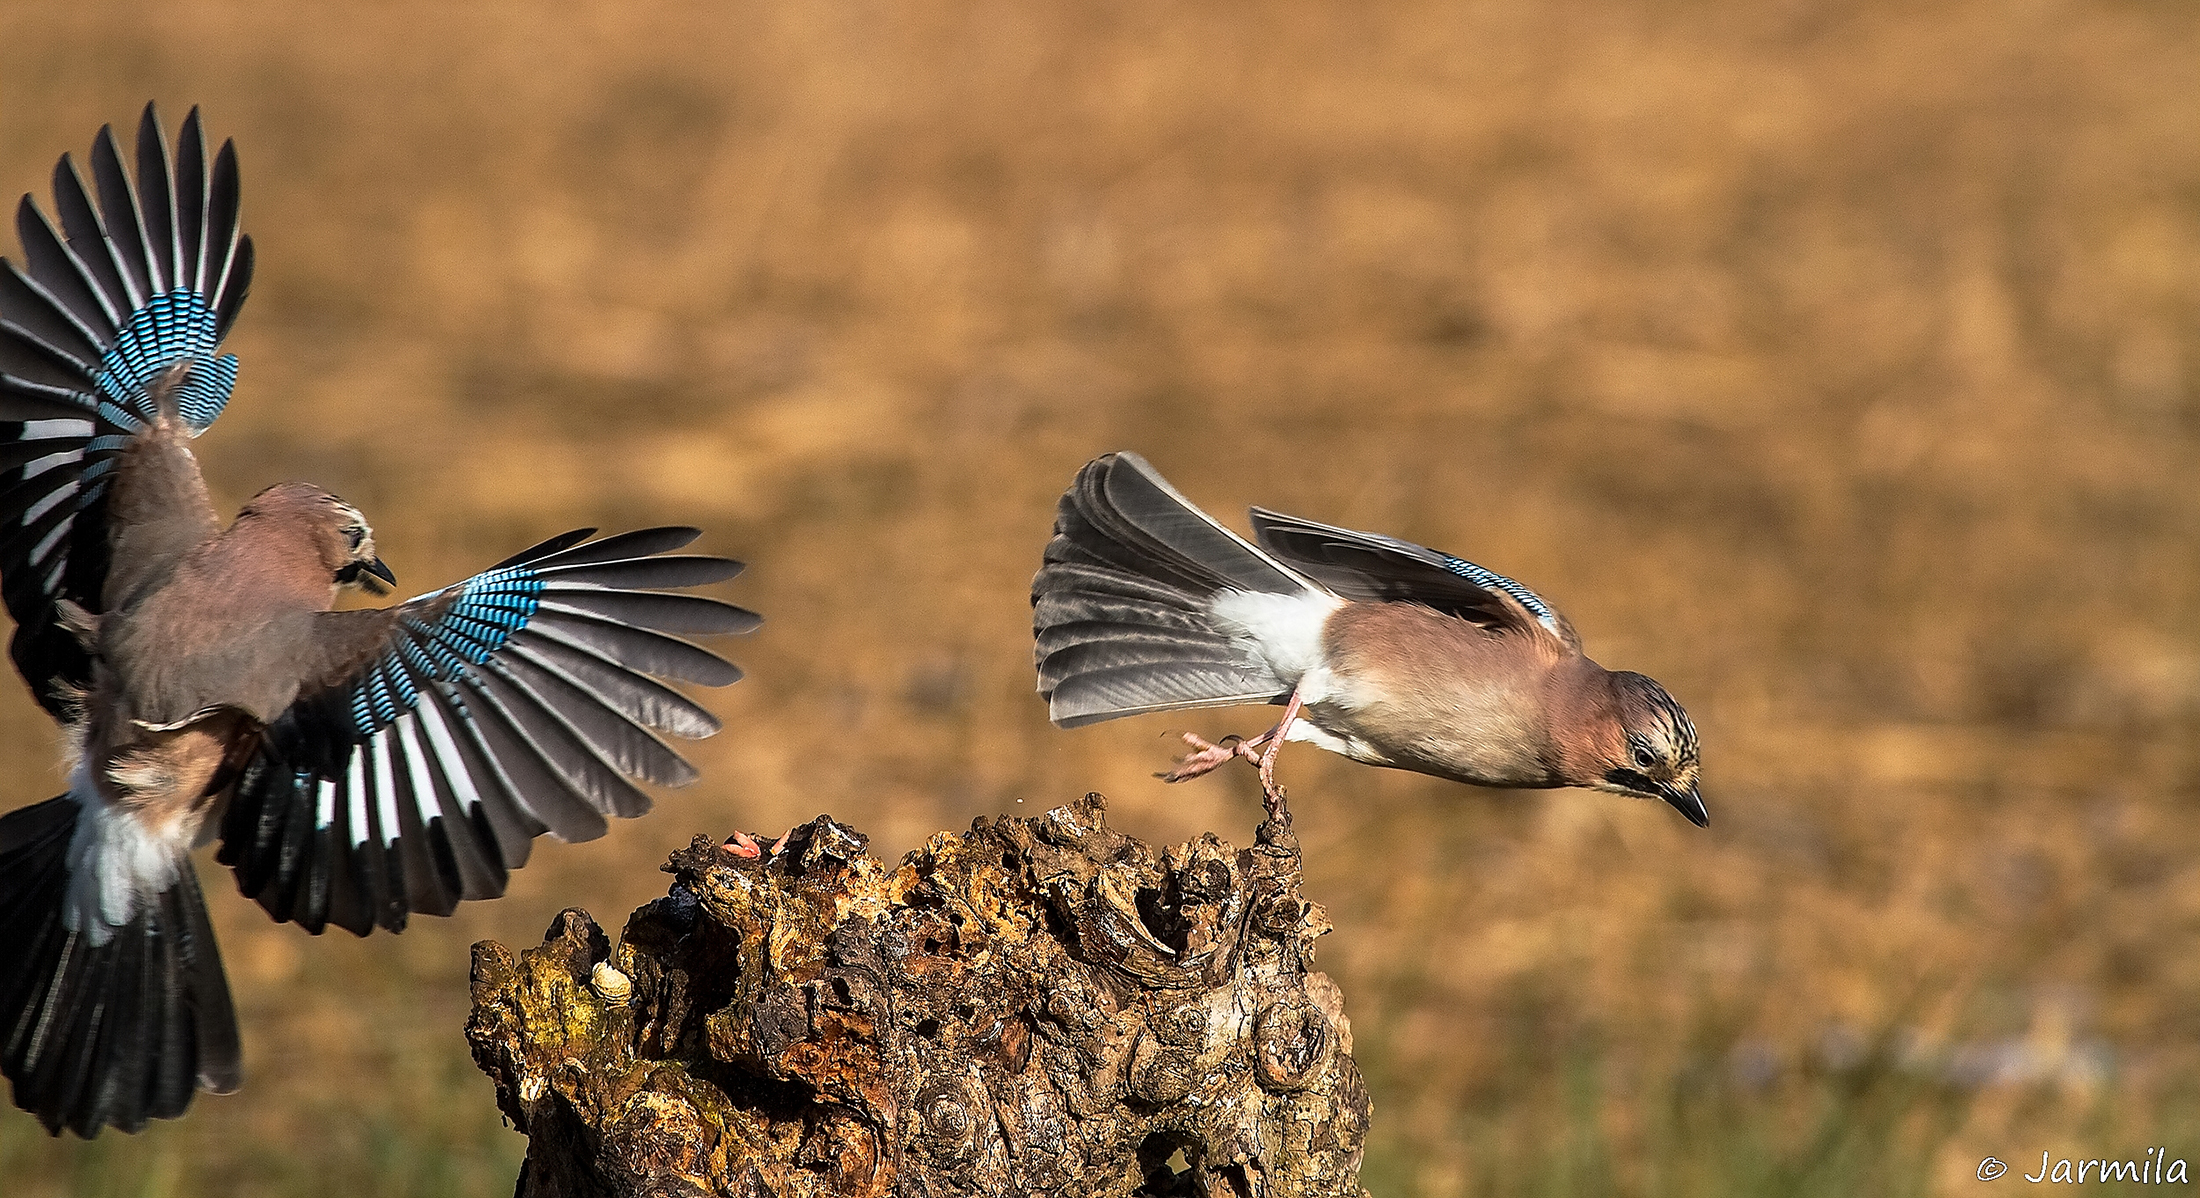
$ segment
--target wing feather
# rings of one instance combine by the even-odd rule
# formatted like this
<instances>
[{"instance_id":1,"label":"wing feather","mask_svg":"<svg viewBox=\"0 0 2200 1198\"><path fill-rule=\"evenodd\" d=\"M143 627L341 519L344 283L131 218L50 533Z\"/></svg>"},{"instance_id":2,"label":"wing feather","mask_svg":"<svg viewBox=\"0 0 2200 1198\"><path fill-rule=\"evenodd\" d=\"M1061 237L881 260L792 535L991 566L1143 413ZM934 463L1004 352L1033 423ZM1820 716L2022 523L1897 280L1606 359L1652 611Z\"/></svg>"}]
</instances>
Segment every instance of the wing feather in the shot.
<instances>
[{"instance_id":1,"label":"wing feather","mask_svg":"<svg viewBox=\"0 0 2200 1198\"><path fill-rule=\"evenodd\" d=\"M698 738L718 731L718 719L656 677L724 684L740 677L736 667L674 633L744 632L756 625L754 613L718 601L636 587L668 578L730 578L740 564L713 557L648 557L684 547L698 534L678 528L644 530L588 542L586 532L553 538L465 582L382 612L331 613L321 617L327 673L273 723L231 794L218 859L237 868L240 887L279 919L295 919L315 932L332 923L363 935L375 925L398 931L411 913L448 914L459 901L501 894L509 871L524 864L532 837L546 831L572 841L598 837L611 817L638 816L651 805L636 781L683 786L696 771L659 736Z\"/></svg>"},{"instance_id":2,"label":"wing feather","mask_svg":"<svg viewBox=\"0 0 2200 1198\"><path fill-rule=\"evenodd\" d=\"M236 360L219 347L250 282L249 244L237 233L239 192L233 147L226 145L208 178L202 125L194 109L172 151L149 104L136 127L134 182L111 127L100 130L87 160L91 182L65 154L53 170L53 220L27 196L16 212L22 261L0 263L0 445L9 464L0 470L0 591L17 626L9 651L37 698L59 720L74 718L65 694L89 684L90 660L54 615L63 600L96 615L103 610L109 562L108 502L125 449L169 412L181 420L177 441L206 429L220 413L235 382ZM163 469L189 460L188 452L160 457Z\"/></svg>"},{"instance_id":3,"label":"wing feather","mask_svg":"<svg viewBox=\"0 0 2200 1198\"><path fill-rule=\"evenodd\" d=\"M140 118L136 147L140 226L143 233L153 293L159 293L182 285L181 247L177 245L173 171L166 142L162 134L154 107L149 104Z\"/></svg>"},{"instance_id":4,"label":"wing feather","mask_svg":"<svg viewBox=\"0 0 2200 1198\"><path fill-rule=\"evenodd\" d=\"M143 301L132 295L124 275L125 268L90 197L90 192L72 156L65 153L55 167L52 183L56 212L71 248L96 281L95 289L101 298L110 329L119 330Z\"/></svg>"},{"instance_id":5,"label":"wing feather","mask_svg":"<svg viewBox=\"0 0 2200 1198\"><path fill-rule=\"evenodd\" d=\"M175 241L178 272L176 286L205 293L207 283L204 268L207 253L206 223L209 206L206 173L206 145L199 110L195 106L186 117L178 137L173 194L175 209Z\"/></svg>"},{"instance_id":6,"label":"wing feather","mask_svg":"<svg viewBox=\"0 0 2200 1198\"><path fill-rule=\"evenodd\" d=\"M103 126L94 141L90 159L107 241L121 270L121 277L133 311L144 307L158 293L148 267L149 252L136 192L128 179L111 126Z\"/></svg>"},{"instance_id":7,"label":"wing feather","mask_svg":"<svg viewBox=\"0 0 2200 1198\"><path fill-rule=\"evenodd\" d=\"M1512 579L1465 560L1397 538L1341 528L1256 507L1251 510L1256 537L1262 547L1347 599L1416 602L1497 630L1548 633L1578 653L1580 641L1568 621L1532 590Z\"/></svg>"},{"instance_id":8,"label":"wing feather","mask_svg":"<svg viewBox=\"0 0 2200 1198\"><path fill-rule=\"evenodd\" d=\"M69 337L58 337L50 325L45 337L73 355L86 374L102 346L111 340L118 323L100 291L99 280L27 194L17 206L16 229L25 255L24 270L9 269L23 286L46 303L10 305L22 312L26 321L43 320L49 315L66 323Z\"/></svg>"}]
</instances>

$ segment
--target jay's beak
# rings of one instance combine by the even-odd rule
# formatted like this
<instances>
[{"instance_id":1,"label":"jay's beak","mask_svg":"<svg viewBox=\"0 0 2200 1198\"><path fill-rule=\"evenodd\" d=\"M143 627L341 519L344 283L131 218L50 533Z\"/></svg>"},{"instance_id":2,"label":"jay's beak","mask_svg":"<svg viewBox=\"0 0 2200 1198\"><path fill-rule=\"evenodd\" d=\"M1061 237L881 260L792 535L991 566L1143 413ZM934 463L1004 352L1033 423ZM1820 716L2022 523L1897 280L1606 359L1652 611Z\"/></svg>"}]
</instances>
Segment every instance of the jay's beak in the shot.
<instances>
[{"instance_id":1,"label":"jay's beak","mask_svg":"<svg viewBox=\"0 0 2200 1198\"><path fill-rule=\"evenodd\" d=\"M1685 790L1668 784L1660 784L1657 788L1657 795L1685 816L1691 823L1700 828L1708 828L1708 813L1696 787L1692 782Z\"/></svg>"},{"instance_id":2,"label":"jay's beak","mask_svg":"<svg viewBox=\"0 0 2200 1198\"><path fill-rule=\"evenodd\" d=\"M385 583L395 583L394 572L378 557L353 561L336 574L335 581L340 585L356 586L369 595L379 596L389 593Z\"/></svg>"}]
</instances>

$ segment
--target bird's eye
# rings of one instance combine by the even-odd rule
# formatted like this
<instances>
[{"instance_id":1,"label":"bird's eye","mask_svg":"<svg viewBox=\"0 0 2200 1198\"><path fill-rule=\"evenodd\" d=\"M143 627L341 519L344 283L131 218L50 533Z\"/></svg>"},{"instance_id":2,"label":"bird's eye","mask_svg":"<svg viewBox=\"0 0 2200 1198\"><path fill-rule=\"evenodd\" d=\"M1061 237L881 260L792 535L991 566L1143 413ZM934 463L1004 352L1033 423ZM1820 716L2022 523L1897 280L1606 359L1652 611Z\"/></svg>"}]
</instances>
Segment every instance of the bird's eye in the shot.
<instances>
[{"instance_id":1,"label":"bird's eye","mask_svg":"<svg viewBox=\"0 0 2200 1198\"><path fill-rule=\"evenodd\" d=\"M1656 756L1650 749L1644 746L1638 745L1633 748L1632 756L1634 764L1641 769L1648 769L1656 765Z\"/></svg>"},{"instance_id":2,"label":"bird's eye","mask_svg":"<svg viewBox=\"0 0 2200 1198\"><path fill-rule=\"evenodd\" d=\"M356 550L362 545L366 532L363 526L353 525L343 529L349 548Z\"/></svg>"}]
</instances>

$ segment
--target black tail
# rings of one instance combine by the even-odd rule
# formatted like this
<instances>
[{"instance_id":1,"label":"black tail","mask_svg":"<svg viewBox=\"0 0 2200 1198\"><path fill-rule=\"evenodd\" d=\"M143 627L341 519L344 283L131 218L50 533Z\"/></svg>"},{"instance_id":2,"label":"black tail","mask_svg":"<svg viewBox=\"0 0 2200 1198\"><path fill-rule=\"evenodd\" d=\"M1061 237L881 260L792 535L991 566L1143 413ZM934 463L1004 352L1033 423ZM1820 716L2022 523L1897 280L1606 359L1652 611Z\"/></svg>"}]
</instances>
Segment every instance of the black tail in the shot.
<instances>
[{"instance_id":1,"label":"black tail","mask_svg":"<svg viewBox=\"0 0 2200 1198\"><path fill-rule=\"evenodd\" d=\"M187 860L180 862L180 879L99 943L63 923L69 883L68 856L79 804L66 795L0 817L0 1070L13 1083L13 1100L56 1134L65 1127L88 1139L108 1125L135 1133L150 1119L182 1115L197 1088L225 1094L240 1084L239 1042L234 1010L195 873Z\"/></svg>"},{"instance_id":2,"label":"black tail","mask_svg":"<svg viewBox=\"0 0 2200 1198\"><path fill-rule=\"evenodd\" d=\"M1142 712L1243 703L1283 702L1291 687L1238 649L1209 616L1210 598L1225 590L1297 595L1315 589L1311 583L1198 510L1136 454L1125 452L1099 457L1082 468L1059 504L1055 531L1032 587L1038 690L1049 699L1052 722L1069 727Z\"/></svg>"}]
</instances>

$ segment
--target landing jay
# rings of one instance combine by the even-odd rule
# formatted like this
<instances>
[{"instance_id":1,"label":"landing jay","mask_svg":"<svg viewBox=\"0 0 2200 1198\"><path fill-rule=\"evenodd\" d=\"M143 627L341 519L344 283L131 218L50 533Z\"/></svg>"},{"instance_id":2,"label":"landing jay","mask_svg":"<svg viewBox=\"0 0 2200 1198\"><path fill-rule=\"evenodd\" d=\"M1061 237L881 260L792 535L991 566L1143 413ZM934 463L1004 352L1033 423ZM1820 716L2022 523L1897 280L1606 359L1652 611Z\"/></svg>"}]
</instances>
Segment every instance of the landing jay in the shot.
<instances>
[{"instance_id":1,"label":"landing jay","mask_svg":"<svg viewBox=\"0 0 2200 1198\"><path fill-rule=\"evenodd\" d=\"M1608 671L1585 656L1572 624L1527 587L1471 563L1397 538L1334 527L1254 507L1256 547L1197 509L1136 454L1123 451L1087 463L1064 496L1032 593L1038 685L1058 726L1073 727L1137 713L1248 703L1285 704L1282 721L1254 741L1213 744L1187 733L1193 753L1163 778L1176 782L1209 772L1240 755L1257 762L1272 815L1279 806L1274 757L1284 740L1304 740L1359 761L1485 786L1522 788L1585 787L1667 802L1700 827L1708 821L1697 787L1699 743L1686 712L1656 681L1637 673Z\"/></svg>"},{"instance_id":2,"label":"landing jay","mask_svg":"<svg viewBox=\"0 0 2200 1198\"><path fill-rule=\"evenodd\" d=\"M24 258L0 266L0 595L15 623L11 659L66 738L67 792L0 817L0 1063L18 1106L82 1136L182 1114L197 1089L227 1093L241 1083L236 1018L190 854L211 840L243 892L278 920L363 934L499 894L540 833L584 841L651 805L634 780L681 785L696 772L657 736L708 737L720 721L651 675L723 686L738 669L677 635L746 632L752 613L679 590L732 578L739 562L677 553L697 530L662 527L590 540L592 528L553 537L467 580L391 608L331 611L338 592L394 581L362 512L326 490L292 481L262 491L224 528L188 446L223 411L238 365L218 348L245 298L254 254L238 228L239 176L231 144L210 157L196 109L171 148L150 105L136 131L134 183L110 129L94 141L88 181L66 155L53 176L57 226L25 195L16 217Z\"/></svg>"}]
</instances>

